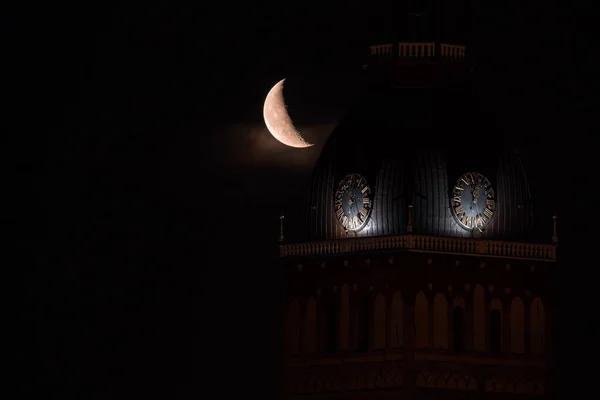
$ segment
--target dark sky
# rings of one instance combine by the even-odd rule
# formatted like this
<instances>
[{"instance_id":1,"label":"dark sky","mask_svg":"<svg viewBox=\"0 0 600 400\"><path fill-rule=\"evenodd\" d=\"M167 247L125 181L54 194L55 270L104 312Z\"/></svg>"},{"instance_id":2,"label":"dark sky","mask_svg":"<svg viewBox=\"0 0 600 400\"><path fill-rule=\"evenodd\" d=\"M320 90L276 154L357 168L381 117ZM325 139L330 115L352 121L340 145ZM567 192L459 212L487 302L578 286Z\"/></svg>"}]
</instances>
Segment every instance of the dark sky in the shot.
<instances>
[{"instance_id":1,"label":"dark sky","mask_svg":"<svg viewBox=\"0 0 600 400\"><path fill-rule=\"evenodd\" d=\"M277 395L279 376L278 352L281 271L275 268L279 213L296 202L321 147L351 98L366 45L380 33L379 22L390 16L384 2L344 9L263 5L255 8L210 10L197 6L171 7L157 1L141 9L128 6L91 9L50 9L3 14L0 54L9 86L4 92L7 118L1 124L6 178L16 189L6 221L23 267L5 273L14 305L4 313L12 322L8 333L21 344L8 351L18 362L11 364L9 380L25 391L56 394L78 398L118 398L138 390L147 396L168 393L174 398L197 396L207 379L216 387L232 384L231 377L260 359L266 363L262 380L239 378L247 387ZM557 155L548 131L567 126L574 95L574 71L555 55L567 50L570 38L555 15L495 4L483 8L478 69L486 94L481 103L520 141L534 141L532 165L547 165ZM296 121L318 144L305 151L286 149L269 136L261 121L262 103L271 85L288 76ZM214 362L209 376L201 371ZM535 171L542 177L546 166Z\"/></svg>"}]
</instances>

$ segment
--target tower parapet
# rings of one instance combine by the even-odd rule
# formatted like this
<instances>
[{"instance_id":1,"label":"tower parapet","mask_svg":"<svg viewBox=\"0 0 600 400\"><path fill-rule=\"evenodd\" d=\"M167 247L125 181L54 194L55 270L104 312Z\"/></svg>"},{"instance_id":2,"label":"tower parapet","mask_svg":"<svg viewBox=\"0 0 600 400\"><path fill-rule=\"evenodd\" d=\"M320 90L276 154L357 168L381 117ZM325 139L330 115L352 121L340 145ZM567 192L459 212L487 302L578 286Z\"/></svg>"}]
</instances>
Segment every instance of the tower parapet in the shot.
<instances>
[{"instance_id":1,"label":"tower parapet","mask_svg":"<svg viewBox=\"0 0 600 400\"><path fill-rule=\"evenodd\" d=\"M369 49L368 62L364 67L368 72L372 82L379 84L383 83L387 86L398 87L425 87L442 86L451 87L468 85L471 80L470 73L473 69L467 58L467 49L465 45L430 42L394 42L371 45Z\"/></svg>"},{"instance_id":2,"label":"tower parapet","mask_svg":"<svg viewBox=\"0 0 600 400\"><path fill-rule=\"evenodd\" d=\"M392 59L430 61L439 60L447 60L464 61L466 53L466 46L454 44L429 42L397 42L393 43L376 44L369 46L369 55L372 60Z\"/></svg>"}]
</instances>

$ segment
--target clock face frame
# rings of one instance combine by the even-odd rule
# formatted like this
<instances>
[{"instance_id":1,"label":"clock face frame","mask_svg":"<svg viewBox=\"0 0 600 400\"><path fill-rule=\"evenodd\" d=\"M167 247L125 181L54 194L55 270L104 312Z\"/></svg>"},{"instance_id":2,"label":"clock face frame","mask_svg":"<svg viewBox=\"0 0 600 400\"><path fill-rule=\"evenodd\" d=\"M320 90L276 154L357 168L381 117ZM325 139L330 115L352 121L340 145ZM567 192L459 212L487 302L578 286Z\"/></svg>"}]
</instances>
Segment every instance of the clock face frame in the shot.
<instances>
[{"instance_id":1,"label":"clock face frame","mask_svg":"<svg viewBox=\"0 0 600 400\"><path fill-rule=\"evenodd\" d=\"M334 215L339 224L347 231L352 231L357 232L364 228L370 217L372 210L372 206L371 189L366 179L358 173L352 173L345 176L339 183L336 191L334 195Z\"/></svg>"},{"instance_id":2,"label":"clock face frame","mask_svg":"<svg viewBox=\"0 0 600 400\"><path fill-rule=\"evenodd\" d=\"M453 216L461 227L468 230L477 230L482 231L493 219L496 212L496 195L495 190L489 179L480 173L476 172L469 172L460 176L452 190L450 202Z\"/></svg>"}]
</instances>

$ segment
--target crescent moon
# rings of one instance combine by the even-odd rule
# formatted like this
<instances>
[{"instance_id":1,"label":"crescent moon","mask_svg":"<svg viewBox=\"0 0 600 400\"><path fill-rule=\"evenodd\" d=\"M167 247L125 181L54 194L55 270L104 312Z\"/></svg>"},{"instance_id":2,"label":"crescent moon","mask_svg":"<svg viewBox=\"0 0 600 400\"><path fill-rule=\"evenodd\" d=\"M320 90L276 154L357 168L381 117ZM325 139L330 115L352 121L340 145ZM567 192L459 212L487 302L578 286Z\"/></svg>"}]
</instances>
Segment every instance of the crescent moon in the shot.
<instances>
[{"instance_id":1,"label":"crescent moon","mask_svg":"<svg viewBox=\"0 0 600 400\"><path fill-rule=\"evenodd\" d=\"M296 148L306 148L314 145L307 142L295 127L289 115L284 101L283 88L284 78L275 85L271 89L266 97L263 109L263 116L267 128L274 138L285 145Z\"/></svg>"}]
</instances>

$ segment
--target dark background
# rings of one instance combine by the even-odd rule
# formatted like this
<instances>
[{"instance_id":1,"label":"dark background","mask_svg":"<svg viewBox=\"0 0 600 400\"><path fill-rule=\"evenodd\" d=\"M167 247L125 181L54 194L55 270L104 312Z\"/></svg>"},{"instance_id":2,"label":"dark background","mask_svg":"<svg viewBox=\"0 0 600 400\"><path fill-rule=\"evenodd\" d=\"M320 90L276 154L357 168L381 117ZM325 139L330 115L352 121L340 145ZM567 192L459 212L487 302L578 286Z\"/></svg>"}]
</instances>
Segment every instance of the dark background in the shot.
<instances>
[{"instance_id":1,"label":"dark background","mask_svg":"<svg viewBox=\"0 0 600 400\"><path fill-rule=\"evenodd\" d=\"M281 272L276 265L279 213L296 205L319 147L302 160L261 136L261 104L270 86L285 76L317 82L324 106L303 111L321 146L343 109L366 46L381 34L379 24L388 13L388 3L324 8L264 4L244 9L231 5L219 9L188 5L175 7L155 2L140 8L132 5L4 11L0 49L5 78L2 144L6 206L4 233L10 256L3 269L3 330L9 338L3 352L3 380L19 389L16 399L32 394L53 398L190 397L216 390L277 397L280 389L280 358ZM493 3L481 6L476 65L483 106L529 152L533 178L565 175L581 179L586 168L579 159L573 176L560 169L574 153L563 150L578 143L574 131L583 131L586 103L581 100L581 46L570 14L546 4L541 7ZM570 132L570 139L561 144L560 132ZM244 133L251 132L256 141L245 143ZM549 184L547 196L561 197L553 188Z\"/></svg>"}]
</instances>

